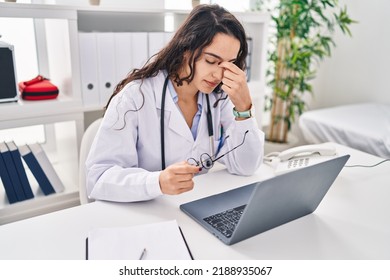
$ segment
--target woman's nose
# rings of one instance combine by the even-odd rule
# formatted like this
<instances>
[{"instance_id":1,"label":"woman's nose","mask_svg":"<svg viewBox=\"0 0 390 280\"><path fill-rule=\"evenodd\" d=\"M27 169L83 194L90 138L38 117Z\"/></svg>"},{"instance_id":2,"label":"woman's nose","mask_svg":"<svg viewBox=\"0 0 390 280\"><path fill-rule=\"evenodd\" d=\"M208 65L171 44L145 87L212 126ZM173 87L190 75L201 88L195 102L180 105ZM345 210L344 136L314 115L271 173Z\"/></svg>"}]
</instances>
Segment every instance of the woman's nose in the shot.
<instances>
[{"instance_id":1,"label":"woman's nose","mask_svg":"<svg viewBox=\"0 0 390 280\"><path fill-rule=\"evenodd\" d=\"M213 73L213 77L219 80L220 81L221 81L224 75L224 70L223 68L218 66L214 71Z\"/></svg>"}]
</instances>

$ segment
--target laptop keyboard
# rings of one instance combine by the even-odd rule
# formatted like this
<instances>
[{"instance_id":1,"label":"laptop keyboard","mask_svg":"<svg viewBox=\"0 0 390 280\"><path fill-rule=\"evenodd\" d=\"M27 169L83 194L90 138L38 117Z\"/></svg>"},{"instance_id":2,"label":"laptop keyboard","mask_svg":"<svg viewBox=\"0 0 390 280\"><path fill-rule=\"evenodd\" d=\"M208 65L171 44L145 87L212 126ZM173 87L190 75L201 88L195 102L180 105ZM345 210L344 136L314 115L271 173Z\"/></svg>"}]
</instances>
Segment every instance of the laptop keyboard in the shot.
<instances>
[{"instance_id":1,"label":"laptop keyboard","mask_svg":"<svg viewBox=\"0 0 390 280\"><path fill-rule=\"evenodd\" d=\"M209 224L228 238L230 238L246 206L247 205L243 205L238 207L221 212L210 216L203 219L203 220Z\"/></svg>"}]
</instances>

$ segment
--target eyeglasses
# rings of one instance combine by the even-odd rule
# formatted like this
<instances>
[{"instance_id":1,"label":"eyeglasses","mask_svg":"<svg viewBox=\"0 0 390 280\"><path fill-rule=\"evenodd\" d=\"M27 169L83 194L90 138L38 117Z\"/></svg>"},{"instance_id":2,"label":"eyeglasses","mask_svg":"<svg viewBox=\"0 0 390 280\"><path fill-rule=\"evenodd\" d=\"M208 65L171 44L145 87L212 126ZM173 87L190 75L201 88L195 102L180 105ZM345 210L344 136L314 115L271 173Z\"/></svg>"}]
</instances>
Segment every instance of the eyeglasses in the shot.
<instances>
[{"instance_id":1,"label":"eyeglasses","mask_svg":"<svg viewBox=\"0 0 390 280\"><path fill-rule=\"evenodd\" d=\"M190 164L196 166L201 166L206 169L211 169L213 166L215 161L219 160L220 159L226 155L244 144L246 136L249 131L248 129L244 134L242 142L225 153L217 157L216 156L218 153L212 157L207 153L205 153L201 154L199 161L194 158L190 158L186 161ZM226 136L223 142L223 144L227 138L228 140L229 136L230 135Z\"/></svg>"}]
</instances>

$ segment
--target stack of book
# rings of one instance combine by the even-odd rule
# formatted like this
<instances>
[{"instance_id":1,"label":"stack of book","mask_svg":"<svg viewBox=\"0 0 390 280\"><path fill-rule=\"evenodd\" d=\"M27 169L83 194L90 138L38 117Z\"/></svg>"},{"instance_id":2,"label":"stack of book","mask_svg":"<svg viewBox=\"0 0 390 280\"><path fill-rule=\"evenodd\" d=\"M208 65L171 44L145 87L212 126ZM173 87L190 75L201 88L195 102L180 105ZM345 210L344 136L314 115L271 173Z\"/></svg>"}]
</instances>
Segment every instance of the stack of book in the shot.
<instances>
[{"instance_id":1,"label":"stack of book","mask_svg":"<svg viewBox=\"0 0 390 280\"><path fill-rule=\"evenodd\" d=\"M8 142L0 142L0 175L5 191L7 197L10 204L21 201L34 198L34 195L24 166L22 160L25 162L38 183L40 188L45 195L61 192L64 190L64 186L61 181L44 151L39 143L24 145L18 147L13 141Z\"/></svg>"}]
</instances>

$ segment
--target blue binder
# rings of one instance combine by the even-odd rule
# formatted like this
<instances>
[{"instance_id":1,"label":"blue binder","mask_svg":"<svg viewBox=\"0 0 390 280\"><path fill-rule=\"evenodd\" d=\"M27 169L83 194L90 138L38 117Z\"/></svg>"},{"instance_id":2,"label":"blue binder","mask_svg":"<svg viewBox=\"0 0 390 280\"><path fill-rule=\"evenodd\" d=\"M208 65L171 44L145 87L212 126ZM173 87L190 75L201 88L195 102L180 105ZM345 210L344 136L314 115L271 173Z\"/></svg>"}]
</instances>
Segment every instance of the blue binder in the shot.
<instances>
[{"instance_id":1,"label":"blue binder","mask_svg":"<svg viewBox=\"0 0 390 280\"><path fill-rule=\"evenodd\" d=\"M14 163L11 153L8 148L8 147L5 142L1 142L3 143L0 143L2 154L3 159L7 169L10 179L12 182L15 193L18 200L18 201L22 201L26 199L26 197L23 190L22 185L20 181L19 176Z\"/></svg>"},{"instance_id":2,"label":"blue binder","mask_svg":"<svg viewBox=\"0 0 390 280\"><path fill-rule=\"evenodd\" d=\"M10 178L5 164L2 156L0 151L0 176L4 186L7 198L10 204L14 203L18 201Z\"/></svg>"},{"instance_id":3,"label":"blue binder","mask_svg":"<svg viewBox=\"0 0 390 280\"><path fill-rule=\"evenodd\" d=\"M11 154L17 173L18 173L20 182L26 199L30 199L35 197L33 193L29 182L27 176L21 159L21 155L16 144L12 141L6 143Z\"/></svg>"},{"instance_id":4,"label":"blue binder","mask_svg":"<svg viewBox=\"0 0 390 280\"><path fill-rule=\"evenodd\" d=\"M47 177L34 155L29 148L28 145L24 145L19 147L20 152L23 158L39 185L39 186L44 194L48 195L56 192Z\"/></svg>"}]
</instances>

